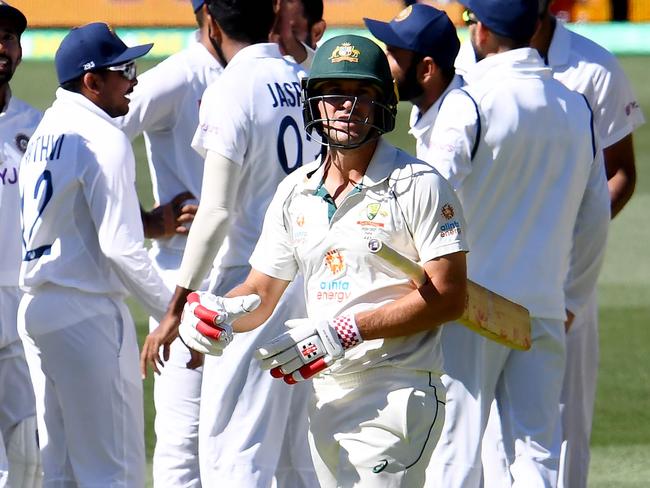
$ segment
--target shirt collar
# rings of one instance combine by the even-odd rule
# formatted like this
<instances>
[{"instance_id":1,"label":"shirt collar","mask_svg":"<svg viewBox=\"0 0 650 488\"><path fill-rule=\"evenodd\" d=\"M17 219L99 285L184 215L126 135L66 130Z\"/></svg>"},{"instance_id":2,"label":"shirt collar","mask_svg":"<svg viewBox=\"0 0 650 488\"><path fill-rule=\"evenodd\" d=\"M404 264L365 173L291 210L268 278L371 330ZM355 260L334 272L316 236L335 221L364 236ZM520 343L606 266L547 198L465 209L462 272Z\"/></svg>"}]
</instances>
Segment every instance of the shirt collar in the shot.
<instances>
[{"instance_id":1,"label":"shirt collar","mask_svg":"<svg viewBox=\"0 0 650 488\"><path fill-rule=\"evenodd\" d=\"M76 105L96 115L116 127L119 127L115 119L109 116L105 111L81 94L69 91L59 87L56 91L56 99L53 105L54 106Z\"/></svg>"},{"instance_id":2,"label":"shirt collar","mask_svg":"<svg viewBox=\"0 0 650 488\"><path fill-rule=\"evenodd\" d=\"M418 139L432 127L435 121L443 100L451 90L462 87L464 83L463 79L460 75L456 74L452 79L448 86L429 109L422 113L421 113L417 106L413 105L409 122L410 128L409 133Z\"/></svg>"},{"instance_id":3,"label":"shirt collar","mask_svg":"<svg viewBox=\"0 0 650 488\"><path fill-rule=\"evenodd\" d=\"M516 69L519 72L523 71L540 72L547 71L550 77L550 70L545 66L543 61L537 50L532 48L527 47L507 51L487 57L477 63L469 69L464 77L467 85L480 81L491 73L501 78L503 69L508 67Z\"/></svg>"},{"instance_id":4,"label":"shirt collar","mask_svg":"<svg viewBox=\"0 0 650 488\"><path fill-rule=\"evenodd\" d=\"M208 67L213 70L221 70L223 69L221 65L213 55L209 51L200 41L198 37L199 31L197 30L195 34L195 42L190 45L190 49L194 50L200 58L202 63Z\"/></svg>"},{"instance_id":5,"label":"shirt collar","mask_svg":"<svg viewBox=\"0 0 650 488\"><path fill-rule=\"evenodd\" d=\"M398 151L394 146L380 138L374 153L359 186L362 188L376 186L388 178L396 167L396 162ZM303 184L304 191L315 192L323 179L325 164L321 164L308 178L306 174Z\"/></svg>"},{"instance_id":6,"label":"shirt collar","mask_svg":"<svg viewBox=\"0 0 650 488\"><path fill-rule=\"evenodd\" d=\"M548 66L553 67L562 66L568 64L569 60L571 39L570 38L570 32L560 20L556 20L555 28L548 51Z\"/></svg>"},{"instance_id":7,"label":"shirt collar","mask_svg":"<svg viewBox=\"0 0 650 488\"><path fill-rule=\"evenodd\" d=\"M230 68L240 63L250 59L261 58L275 58L284 59L277 44L273 43L257 43L245 47L236 53L228 63L226 69Z\"/></svg>"}]
</instances>

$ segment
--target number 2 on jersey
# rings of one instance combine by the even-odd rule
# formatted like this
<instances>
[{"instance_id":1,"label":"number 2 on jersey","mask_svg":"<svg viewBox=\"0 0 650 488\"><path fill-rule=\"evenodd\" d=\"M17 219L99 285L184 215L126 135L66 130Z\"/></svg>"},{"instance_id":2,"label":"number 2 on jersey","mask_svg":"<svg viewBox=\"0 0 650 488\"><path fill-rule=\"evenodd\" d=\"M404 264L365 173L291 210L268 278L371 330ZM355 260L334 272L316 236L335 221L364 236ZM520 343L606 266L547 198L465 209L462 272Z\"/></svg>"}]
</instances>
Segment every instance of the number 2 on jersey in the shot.
<instances>
[{"instance_id":1,"label":"number 2 on jersey","mask_svg":"<svg viewBox=\"0 0 650 488\"><path fill-rule=\"evenodd\" d=\"M53 193L52 176L50 170L44 170L36 182L34 189L33 198L40 200L37 206L37 214L29 228L29 234L24 235L23 239L25 243L31 238L34 229L51 198ZM39 258L50 250L51 245L45 245L32 250L26 251L24 261L30 261ZM27 229L27 222L24 222L24 227L23 234ZM41 186L44 186L43 190L41 192Z\"/></svg>"}]
</instances>

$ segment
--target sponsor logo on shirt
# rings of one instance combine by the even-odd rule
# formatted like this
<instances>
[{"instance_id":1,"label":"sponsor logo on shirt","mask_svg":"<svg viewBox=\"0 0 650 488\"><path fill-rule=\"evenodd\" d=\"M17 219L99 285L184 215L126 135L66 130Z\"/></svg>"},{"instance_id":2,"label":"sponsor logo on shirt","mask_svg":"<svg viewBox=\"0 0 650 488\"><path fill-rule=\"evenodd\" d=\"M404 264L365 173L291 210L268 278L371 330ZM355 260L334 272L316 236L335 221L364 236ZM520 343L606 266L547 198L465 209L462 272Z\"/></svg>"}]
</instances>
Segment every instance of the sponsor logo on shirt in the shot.
<instances>
[{"instance_id":1,"label":"sponsor logo on shirt","mask_svg":"<svg viewBox=\"0 0 650 488\"><path fill-rule=\"evenodd\" d=\"M373 202L368 204L361 212L361 220L356 221L357 225L364 227L378 227L383 228L385 224L383 222L375 221L375 219L378 215L382 217L386 217L390 214L381 208L381 203L377 202Z\"/></svg>"},{"instance_id":2,"label":"sponsor logo on shirt","mask_svg":"<svg viewBox=\"0 0 650 488\"><path fill-rule=\"evenodd\" d=\"M440 228L441 230L441 237L446 237L462 233L461 232L461 228L459 222L454 220L454 221L443 224Z\"/></svg>"},{"instance_id":3,"label":"sponsor logo on shirt","mask_svg":"<svg viewBox=\"0 0 650 488\"><path fill-rule=\"evenodd\" d=\"M634 101L629 103L625 106L625 110L626 116L630 116L633 111L636 110L640 109L640 107L637 101Z\"/></svg>"},{"instance_id":4,"label":"sponsor logo on shirt","mask_svg":"<svg viewBox=\"0 0 650 488\"><path fill-rule=\"evenodd\" d=\"M449 203L445 203L447 204L444 204L441 210L442 216L447 220L451 220L454 216L454 212L453 205L452 207Z\"/></svg>"},{"instance_id":5,"label":"sponsor logo on shirt","mask_svg":"<svg viewBox=\"0 0 650 488\"><path fill-rule=\"evenodd\" d=\"M305 219L304 215L299 215L296 219L296 223L299 227L303 227L305 223Z\"/></svg>"},{"instance_id":6,"label":"sponsor logo on shirt","mask_svg":"<svg viewBox=\"0 0 650 488\"><path fill-rule=\"evenodd\" d=\"M340 276L344 274L346 269L346 264L343 256L341 252L337 249L330 249L325 255L325 264L328 269L333 276Z\"/></svg>"}]
</instances>

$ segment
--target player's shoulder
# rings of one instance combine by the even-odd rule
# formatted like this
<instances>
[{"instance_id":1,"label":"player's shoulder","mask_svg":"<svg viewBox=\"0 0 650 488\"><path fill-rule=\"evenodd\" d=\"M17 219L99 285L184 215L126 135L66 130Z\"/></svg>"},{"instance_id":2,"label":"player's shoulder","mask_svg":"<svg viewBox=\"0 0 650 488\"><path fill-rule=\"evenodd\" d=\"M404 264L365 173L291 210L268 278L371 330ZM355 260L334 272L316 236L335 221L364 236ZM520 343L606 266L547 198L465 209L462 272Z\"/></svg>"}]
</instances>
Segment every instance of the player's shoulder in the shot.
<instances>
[{"instance_id":1,"label":"player's shoulder","mask_svg":"<svg viewBox=\"0 0 650 488\"><path fill-rule=\"evenodd\" d=\"M431 195L447 188L448 184L444 178L431 164L412 155L402 149L396 147L382 139L380 148L381 152L381 157L385 158L392 159L390 173L387 180L389 185L398 196L409 193Z\"/></svg>"},{"instance_id":2,"label":"player's shoulder","mask_svg":"<svg viewBox=\"0 0 650 488\"><path fill-rule=\"evenodd\" d=\"M12 96L8 109L11 117L19 117L28 123L32 122L36 124L40 121L43 115L41 111L37 109L28 103L22 100Z\"/></svg>"},{"instance_id":3,"label":"player's shoulder","mask_svg":"<svg viewBox=\"0 0 650 488\"><path fill-rule=\"evenodd\" d=\"M578 33L569 30L570 48L570 53L578 61L587 64L592 65L594 69L602 69L611 71L620 69L620 65L614 54L596 42Z\"/></svg>"}]
</instances>

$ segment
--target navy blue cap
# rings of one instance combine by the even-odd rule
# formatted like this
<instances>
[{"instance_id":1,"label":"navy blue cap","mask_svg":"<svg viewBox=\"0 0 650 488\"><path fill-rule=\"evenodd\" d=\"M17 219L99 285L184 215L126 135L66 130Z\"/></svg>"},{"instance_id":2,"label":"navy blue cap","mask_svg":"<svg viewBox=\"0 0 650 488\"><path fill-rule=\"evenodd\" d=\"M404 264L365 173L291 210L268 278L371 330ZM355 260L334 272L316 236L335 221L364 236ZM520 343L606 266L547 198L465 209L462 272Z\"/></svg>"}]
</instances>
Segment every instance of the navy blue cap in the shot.
<instances>
[{"instance_id":1,"label":"navy blue cap","mask_svg":"<svg viewBox=\"0 0 650 488\"><path fill-rule=\"evenodd\" d=\"M16 30L16 34L21 35L25 31L27 24L26 18L22 12L16 8L10 5L3 1L0 1L0 18L7 19L13 26Z\"/></svg>"},{"instance_id":2,"label":"navy blue cap","mask_svg":"<svg viewBox=\"0 0 650 488\"><path fill-rule=\"evenodd\" d=\"M365 25L374 36L387 45L419 53L432 58L438 66L445 68L452 68L460 47L460 42L453 24L445 12L425 4L415 4L403 9L391 22L385 22L364 18Z\"/></svg>"},{"instance_id":3,"label":"navy blue cap","mask_svg":"<svg viewBox=\"0 0 650 488\"><path fill-rule=\"evenodd\" d=\"M55 55L55 63L59 85L83 75L86 72L106 67L119 65L140 57L149 52L154 44L146 44L133 47L129 47L104 23L96 22L72 29L62 41Z\"/></svg>"},{"instance_id":4,"label":"navy blue cap","mask_svg":"<svg viewBox=\"0 0 650 488\"><path fill-rule=\"evenodd\" d=\"M528 41L534 34L539 16L539 5L538 0L461 0L461 2L475 14L476 18L490 30L499 35L518 41Z\"/></svg>"},{"instance_id":5,"label":"navy blue cap","mask_svg":"<svg viewBox=\"0 0 650 488\"><path fill-rule=\"evenodd\" d=\"M196 12L200 9L205 2L205 0L192 0L192 3L193 11Z\"/></svg>"}]
</instances>

